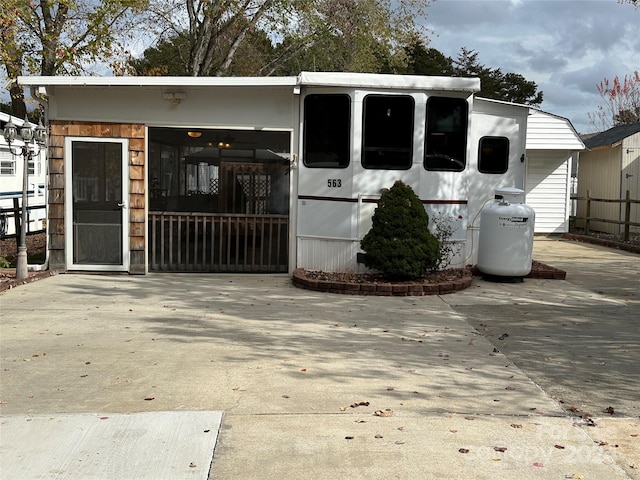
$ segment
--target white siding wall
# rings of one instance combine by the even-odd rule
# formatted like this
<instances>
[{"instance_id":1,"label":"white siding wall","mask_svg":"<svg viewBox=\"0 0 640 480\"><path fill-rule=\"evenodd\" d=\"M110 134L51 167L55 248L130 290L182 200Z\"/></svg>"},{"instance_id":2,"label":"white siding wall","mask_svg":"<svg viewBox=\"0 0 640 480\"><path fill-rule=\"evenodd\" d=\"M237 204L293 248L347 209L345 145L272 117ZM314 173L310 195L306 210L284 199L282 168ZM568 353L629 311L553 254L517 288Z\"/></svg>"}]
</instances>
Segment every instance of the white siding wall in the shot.
<instances>
[{"instance_id":1,"label":"white siding wall","mask_svg":"<svg viewBox=\"0 0 640 480\"><path fill-rule=\"evenodd\" d=\"M568 231L569 203L569 179L570 175L569 162L571 153L567 151L548 150L550 151L534 151L528 152L526 195L526 203L536 211L535 233L564 233Z\"/></svg>"},{"instance_id":2,"label":"white siding wall","mask_svg":"<svg viewBox=\"0 0 640 480\"><path fill-rule=\"evenodd\" d=\"M526 141L527 161L526 201L536 212L535 233L566 233L569 227L570 203L570 160L572 152L584 150L584 145L576 131L567 119L535 109L530 109L530 115L527 122L527 137Z\"/></svg>"},{"instance_id":3,"label":"white siding wall","mask_svg":"<svg viewBox=\"0 0 640 480\"><path fill-rule=\"evenodd\" d=\"M567 118L557 116L531 108L527 124L527 137L526 146L527 150L583 150L585 146Z\"/></svg>"}]
</instances>

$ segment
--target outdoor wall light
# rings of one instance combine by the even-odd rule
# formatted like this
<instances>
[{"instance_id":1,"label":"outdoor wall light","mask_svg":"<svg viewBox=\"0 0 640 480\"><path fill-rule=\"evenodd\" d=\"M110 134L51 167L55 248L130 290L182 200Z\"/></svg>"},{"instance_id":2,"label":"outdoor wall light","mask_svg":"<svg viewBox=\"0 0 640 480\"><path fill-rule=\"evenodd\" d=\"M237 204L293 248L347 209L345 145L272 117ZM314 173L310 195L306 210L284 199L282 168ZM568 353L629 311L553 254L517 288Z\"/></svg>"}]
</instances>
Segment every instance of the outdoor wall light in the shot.
<instances>
[{"instance_id":1,"label":"outdoor wall light","mask_svg":"<svg viewBox=\"0 0 640 480\"><path fill-rule=\"evenodd\" d=\"M202 132L198 131L188 131L187 133L189 137L194 138L198 138L202 136Z\"/></svg>"},{"instance_id":2,"label":"outdoor wall light","mask_svg":"<svg viewBox=\"0 0 640 480\"><path fill-rule=\"evenodd\" d=\"M39 155L41 151L46 145L47 131L40 120L38 127L31 124L25 115L24 124L20 127L19 132L20 139L23 141L23 146L14 151L12 144L18 137L18 129L14 123L10 120L5 126L3 135L8 144L10 153L14 156L22 156L24 161L23 172L22 204L21 209L20 235L18 249L16 268L16 279L21 280L27 278L28 272L26 238L27 220L28 186L28 164L32 161L34 154ZM31 148L33 143L37 150Z\"/></svg>"},{"instance_id":3,"label":"outdoor wall light","mask_svg":"<svg viewBox=\"0 0 640 480\"><path fill-rule=\"evenodd\" d=\"M168 100L171 104L172 106L176 106L180 104L181 102L182 101L186 99L186 93L180 92L168 92L163 94L163 98L164 100Z\"/></svg>"}]
</instances>

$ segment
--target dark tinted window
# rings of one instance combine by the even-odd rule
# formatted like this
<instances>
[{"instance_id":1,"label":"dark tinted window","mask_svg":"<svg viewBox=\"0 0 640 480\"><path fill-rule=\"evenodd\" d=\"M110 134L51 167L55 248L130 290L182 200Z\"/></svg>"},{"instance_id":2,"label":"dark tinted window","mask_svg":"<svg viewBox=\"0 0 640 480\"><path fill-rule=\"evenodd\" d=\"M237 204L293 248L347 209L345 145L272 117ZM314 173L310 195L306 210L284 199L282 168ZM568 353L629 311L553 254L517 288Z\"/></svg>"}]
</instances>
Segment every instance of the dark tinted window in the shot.
<instances>
[{"instance_id":1,"label":"dark tinted window","mask_svg":"<svg viewBox=\"0 0 640 480\"><path fill-rule=\"evenodd\" d=\"M466 165L466 147L468 123L468 104L465 99L444 97L430 97L427 101L427 130L425 140L425 152L424 165L427 170L452 171L463 171Z\"/></svg>"},{"instance_id":2,"label":"dark tinted window","mask_svg":"<svg viewBox=\"0 0 640 480\"><path fill-rule=\"evenodd\" d=\"M407 96L367 95L364 99L363 126L363 140L362 163L365 168L374 169L410 169L412 162L413 128L414 112L414 98Z\"/></svg>"},{"instance_id":3,"label":"dark tinted window","mask_svg":"<svg viewBox=\"0 0 640 480\"><path fill-rule=\"evenodd\" d=\"M306 167L321 168L344 168L349 165L350 155L350 143L351 101L349 96L345 94L313 94L305 97L304 104L304 153L303 160Z\"/></svg>"},{"instance_id":4,"label":"dark tinted window","mask_svg":"<svg viewBox=\"0 0 640 480\"><path fill-rule=\"evenodd\" d=\"M480 139L479 148L478 168L481 173L497 174L501 174L506 172L508 168L509 150L509 139L505 137L491 137L487 136Z\"/></svg>"}]
</instances>

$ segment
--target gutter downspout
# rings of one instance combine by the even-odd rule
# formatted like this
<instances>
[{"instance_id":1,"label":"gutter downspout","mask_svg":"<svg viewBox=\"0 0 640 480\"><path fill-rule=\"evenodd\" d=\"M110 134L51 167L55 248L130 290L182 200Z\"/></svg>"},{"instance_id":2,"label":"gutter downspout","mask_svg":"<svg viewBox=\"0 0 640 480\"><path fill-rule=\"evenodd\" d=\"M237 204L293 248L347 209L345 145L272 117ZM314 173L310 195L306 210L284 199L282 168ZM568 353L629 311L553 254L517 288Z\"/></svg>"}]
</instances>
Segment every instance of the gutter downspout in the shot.
<instances>
[{"instance_id":1,"label":"gutter downspout","mask_svg":"<svg viewBox=\"0 0 640 480\"><path fill-rule=\"evenodd\" d=\"M48 144L45 151L45 159L44 163L45 173L45 182L44 197L45 209L45 237L46 241L45 254L45 259L43 264L27 265L27 271L44 271L48 270L49 264L49 231L48 204L49 166L49 159ZM42 98L36 88L32 86L30 89L30 94L32 98L36 100L42 109L44 116L44 125L48 126L48 102Z\"/></svg>"}]
</instances>

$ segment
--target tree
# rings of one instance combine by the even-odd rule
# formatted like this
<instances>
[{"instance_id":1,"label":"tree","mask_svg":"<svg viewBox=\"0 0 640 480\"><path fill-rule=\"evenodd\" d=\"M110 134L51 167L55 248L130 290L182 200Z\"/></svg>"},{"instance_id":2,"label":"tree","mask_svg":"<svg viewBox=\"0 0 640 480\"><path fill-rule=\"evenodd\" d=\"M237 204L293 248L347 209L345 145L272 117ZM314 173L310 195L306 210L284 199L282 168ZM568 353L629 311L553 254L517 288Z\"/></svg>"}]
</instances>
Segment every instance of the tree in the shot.
<instances>
[{"instance_id":1,"label":"tree","mask_svg":"<svg viewBox=\"0 0 640 480\"><path fill-rule=\"evenodd\" d=\"M415 40L404 49L408 58L406 70L402 73L426 75L436 75L470 77L479 77L481 81L481 90L477 95L482 97L534 106L542 103L543 93L537 91L537 86L535 82L526 80L522 75L514 73L503 73L500 68L492 69L480 63L478 57L479 53L463 47L455 60L432 48L426 48L419 40Z\"/></svg>"},{"instance_id":2,"label":"tree","mask_svg":"<svg viewBox=\"0 0 640 480\"><path fill-rule=\"evenodd\" d=\"M55 75L64 74L78 74L86 71L89 66L115 59L116 54L124 52L123 39L141 25L134 20L134 14L141 14L148 0L105 0L98 2L90 0L42 0L38 2L19 0L4 0L0 13L0 37L3 47L0 51L0 63L5 69L9 80L13 81L21 74ZM22 116L25 109L23 88L13 82L10 88L13 111L16 116ZM111 64L117 68L117 61Z\"/></svg>"},{"instance_id":3,"label":"tree","mask_svg":"<svg viewBox=\"0 0 640 480\"><path fill-rule=\"evenodd\" d=\"M397 59L402 57L402 49L396 47L424 30L421 26L429 2L422 0L228 0L224 1L198 0L166 0L151 2L150 8L162 33L163 42L175 43L175 38L188 44L188 55L184 51L180 57L186 73L193 76L234 74L243 63L242 71L251 70L246 68L250 63L258 75L289 74L319 63L324 69L350 71L378 71L392 68Z\"/></svg>"},{"instance_id":4,"label":"tree","mask_svg":"<svg viewBox=\"0 0 640 480\"><path fill-rule=\"evenodd\" d=\"M605 105L598 105L596 113L589 114L590 122L597 131L603 131L614 126L626 124L631 124L640 122L640 74L638 70L632 74L626 75L622 81L617 75L611 80L605 77L596 87Z\"/></svg>"},{"instance_id":5,"label":"tree","mask_svg":"<svg viewBox=\"0 0 640 480\"><path fill-rule=\"evenodd\" d=\"M382 193L372 219L372 229L361 239L361 246L365 253L364 263L367 267L375 269L392 279L414 279L419 278L437 266L440 246L438 241L428 228L429 218L425 208L411 187L397 180L392 187Z\"/></svg>"},{"instance_id":6,"label":"tree","mask_svg":"<svg viewBox=\"0 0 640 480\"><path fill-rule=\"evenodd\" d=\"M405 49L407 60L407 66L404 73L410 74L448 76L453 75L454 71L453 59L447 57L435 48L428 48L418 39L414 39Z\"/></svg>"},{"instance_id":7,"label":"tree","mask_svg":"<svg viewBox=\"0 0 640 480\"><path fill-rule=\"evenodd\" d=\"M532 81L527 81L522 75L514 73L503 73L500 68L494 69L489 68L480 63L478 59L478 52L463 47L454 62L454 75L461 76L475 76L481 79L481 90L477 95L481 97L534 106L542 104L543 98L543 92L538 92L536 83Z\"/></svg>"}]
</instances>

